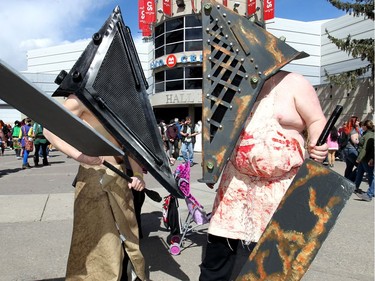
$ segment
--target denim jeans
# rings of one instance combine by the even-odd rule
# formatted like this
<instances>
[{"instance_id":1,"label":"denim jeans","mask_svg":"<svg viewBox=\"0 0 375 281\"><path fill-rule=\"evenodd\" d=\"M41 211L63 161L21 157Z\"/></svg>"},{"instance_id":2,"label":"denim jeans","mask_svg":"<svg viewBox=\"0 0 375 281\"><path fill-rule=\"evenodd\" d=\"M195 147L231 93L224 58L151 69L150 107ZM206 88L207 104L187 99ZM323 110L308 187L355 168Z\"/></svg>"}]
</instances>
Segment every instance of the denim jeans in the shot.
<instances>
[{"instance_id":1,"label":"denim jeans","mask_svg":"<svg viewBox=\"0 0 375 281\"><path fill-rule=\"evenodd\" d=\"M355 182L356 188L360 188L359 187L362 181L364 173L368 174L367 175L369 185L369 189L374 178L374 168L373 166L369 166L368 163L361 161L358 165L357 173Z\"/></svg>"},{"instance_id":2,"label":"denim jeans","mask_svg":"<svg viewBox=\"0 0 375 281\"><path fill-rule=\"evenodd\" d=\"M367 194L369 197L370 198L374 197L374 180L373 180L370 185L369 189L367 190Z\"/></svg>"},{"instance_id":3,"label":"denim jeans","mask_svg":"<svg viewBox=\"0 0 375 281\"><path fill-rule=\"evenodd\" d=\"M353 169L357 164L356 165L356 160L358 155L358 151L355 148L351 147L347 148L346 146L343 151L346 164L346 168L344 173L344 177L354 182L356 179L355 173L353 170Z\"/></svg>"},{"instance_id":4,"label":"denim jeans","mask_svg":"<svg viewBox=\"0 0 375 281\"><path fill-rule=\"evenodd\" d=\"M193 164L193 158L194 154L193 149L193 144L190 142L182 142L181 150L182 154L183 159L184 157L185 162L190 162L188 163Z\"/></svg>"},{"instance_id":5,"label":"denim jeans","mask_svg":"<svg viewBox=\"0 0 375 281\"><path fill-rule=\"evenodd\" d=\"M23 149L23 165L27 165L28 163L29 151L28 151L25 149Z\"/></svg>"}]
</instances>

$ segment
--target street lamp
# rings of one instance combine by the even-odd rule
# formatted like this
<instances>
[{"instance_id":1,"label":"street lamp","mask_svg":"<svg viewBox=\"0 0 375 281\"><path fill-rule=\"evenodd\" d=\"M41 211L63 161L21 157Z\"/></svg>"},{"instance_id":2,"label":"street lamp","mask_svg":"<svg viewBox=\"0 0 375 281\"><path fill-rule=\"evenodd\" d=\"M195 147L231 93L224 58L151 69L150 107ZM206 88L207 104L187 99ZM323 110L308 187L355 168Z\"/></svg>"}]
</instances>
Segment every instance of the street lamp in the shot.
<instances>
[{"instance_id":1,"label":"street lamp","mask_svg":"<svg viewBox=\"0 0 375 281\"><path fill-rule=\"evenodd\" d=\"M170 16L164 13L163 9L161 8L160 8L156 11L161 14L167 18L170 18Z\"/></svg>"}]
</instances>

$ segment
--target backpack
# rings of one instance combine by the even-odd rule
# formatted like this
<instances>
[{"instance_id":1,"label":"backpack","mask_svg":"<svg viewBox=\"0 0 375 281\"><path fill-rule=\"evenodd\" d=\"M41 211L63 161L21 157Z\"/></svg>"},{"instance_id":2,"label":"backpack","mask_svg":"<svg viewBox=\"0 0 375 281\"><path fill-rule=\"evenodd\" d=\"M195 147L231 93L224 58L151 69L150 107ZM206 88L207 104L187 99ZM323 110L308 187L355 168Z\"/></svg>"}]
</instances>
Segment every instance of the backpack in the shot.
<instances>
[{"instance_id":1,"label":"backpack","mask_svg":"<svg viewBox=\"0 0 375 281\"><path fill-rule=\"evenodd\" d=\"M180 234L181 232L180 220L178 210L178 202L177 198L170 194L164 198L162 210L162 215L164 226L168 229L170 229L171 234L174 235Z\"/></svg>"},{"instance_id":2,"label":"backpack","mask_svg":"<svg viewBox=\"0 0 375 281\"><path fill-rule=\"evenodd\" d=\"M338 138L338 140L339 148L341 149L346 147L349 141L349 135L348 135L343 131L342 131Z\"/></svg>"}]
</instances>

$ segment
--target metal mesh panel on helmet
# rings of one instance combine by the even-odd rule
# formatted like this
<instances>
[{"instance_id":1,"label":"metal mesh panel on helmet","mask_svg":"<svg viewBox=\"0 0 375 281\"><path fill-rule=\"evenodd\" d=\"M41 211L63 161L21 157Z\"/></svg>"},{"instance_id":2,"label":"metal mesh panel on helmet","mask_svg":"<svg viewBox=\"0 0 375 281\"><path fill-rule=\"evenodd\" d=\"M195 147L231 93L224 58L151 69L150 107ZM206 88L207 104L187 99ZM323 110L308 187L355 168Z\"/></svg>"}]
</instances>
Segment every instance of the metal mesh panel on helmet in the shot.
<instances>
[{"instance_id":1,"label":"metal mesh panel on helmet","mask_svg":"<svg viewBox=\"0 0 375 281\"><path fill-rule=\"evenodd\" d=\"M156 123L151 126L145 115L143 107L143 98L137 89L130 65L130 62L124 46L121 42L122 39L120 34L116 33L114 38L105 56L98 72L93 87L97 92L105 101L108 107L115 112L120 123L124 124L124 120L126 120L126 125L136 136L142 136L141 141L152 150L156 150L154 143L155 136L149 128L156 127ZM119 73L125 74L124 77L119 77Z\"/></svg>"}]
</instances>

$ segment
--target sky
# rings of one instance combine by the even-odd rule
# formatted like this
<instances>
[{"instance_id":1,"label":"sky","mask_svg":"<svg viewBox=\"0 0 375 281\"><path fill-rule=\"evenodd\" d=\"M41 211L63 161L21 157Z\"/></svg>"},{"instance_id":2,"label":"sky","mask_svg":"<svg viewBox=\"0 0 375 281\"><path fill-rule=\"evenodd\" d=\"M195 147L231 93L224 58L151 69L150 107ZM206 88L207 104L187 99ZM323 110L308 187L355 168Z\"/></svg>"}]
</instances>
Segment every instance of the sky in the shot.
<instances>
[{"instance_id":1,"label":"sky","mask_svg":"<svg viewBox=\"0 0 375 281\"><path fill-rule=\"evenodd\" d=\"M125 24L130 27L134 41L140 40L141 34L138 28L138 0L132 0L10 0L0 0L0 59L18 71L27 70L27 61L26 54L28 50L49 47L89 39L100 28L112 11L114 7L119 6L121 10ZM304 21L311 21L335 18L345 14L334 7L326 0L275 0L275 16L281 18Z\"/></svg>"}]
</instances>

